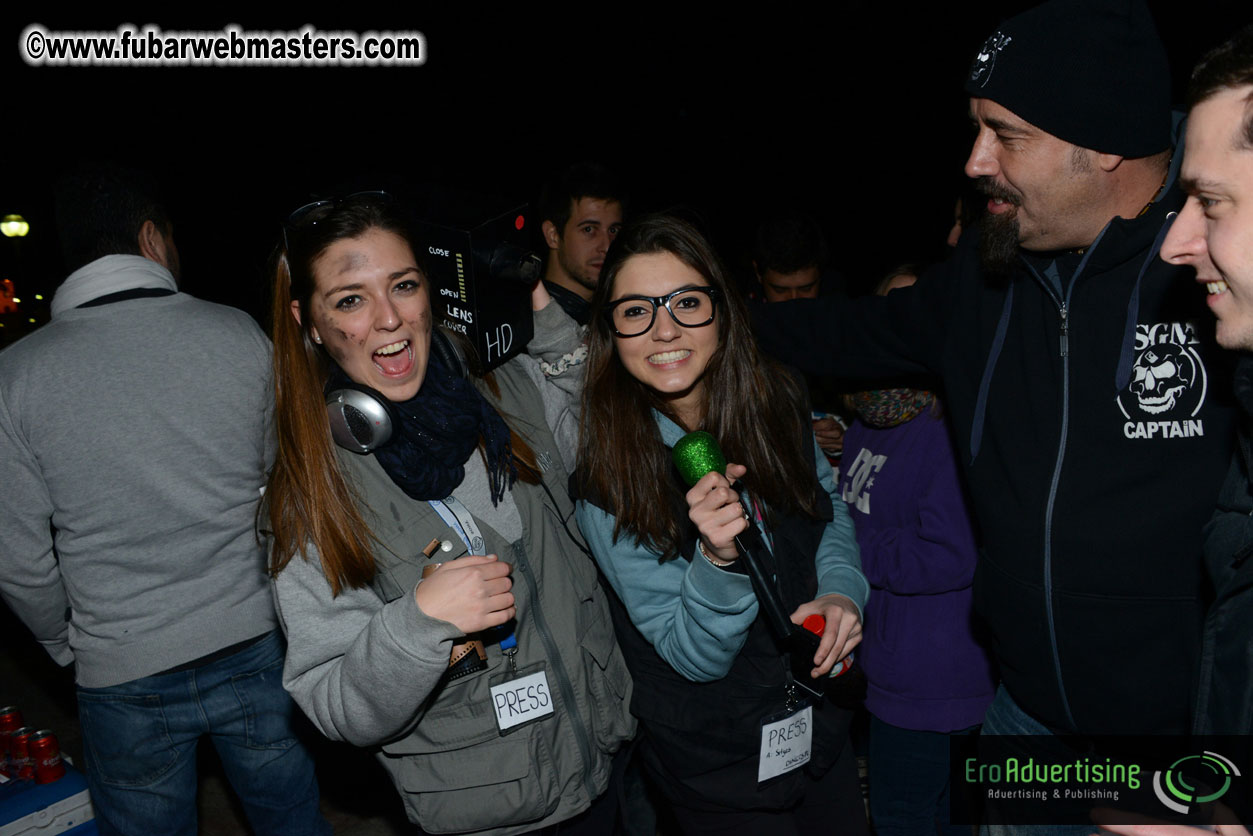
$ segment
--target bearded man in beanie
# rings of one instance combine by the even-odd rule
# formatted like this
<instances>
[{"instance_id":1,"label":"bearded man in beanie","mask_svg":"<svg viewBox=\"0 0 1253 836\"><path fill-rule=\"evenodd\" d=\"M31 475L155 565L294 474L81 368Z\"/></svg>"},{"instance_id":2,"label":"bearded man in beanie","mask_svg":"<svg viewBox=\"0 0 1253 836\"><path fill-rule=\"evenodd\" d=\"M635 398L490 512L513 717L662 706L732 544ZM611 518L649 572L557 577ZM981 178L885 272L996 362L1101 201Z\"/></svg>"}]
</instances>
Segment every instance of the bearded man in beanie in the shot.
<instances>
[{"instance_id":1,"label":"bearded man in beanie","mask_svg":"<svg viewBox=\"0 0 1253 836\"><path fill-rule=\"evenodd\" d=\"M1175 183L1169 70L1153 21L1141 0L1054 0L1005 22L985 41L965 81L977 133L965 170L989 199L983 228L964 236L951 259L925 274L915 287L850 303L834 299L780 303L754 312L765 348L808 372L857 377L928 373L940 376L981 535L981 556L974 580L976 609L988 625L1003 682L984 722L985 734L1186 734L1202 619L1201 529L1210 516L1232 450L1234 421L1201 291L1185 270L1157 258L1169 221L1184 200Z\"/></svg>"}]
</instances>

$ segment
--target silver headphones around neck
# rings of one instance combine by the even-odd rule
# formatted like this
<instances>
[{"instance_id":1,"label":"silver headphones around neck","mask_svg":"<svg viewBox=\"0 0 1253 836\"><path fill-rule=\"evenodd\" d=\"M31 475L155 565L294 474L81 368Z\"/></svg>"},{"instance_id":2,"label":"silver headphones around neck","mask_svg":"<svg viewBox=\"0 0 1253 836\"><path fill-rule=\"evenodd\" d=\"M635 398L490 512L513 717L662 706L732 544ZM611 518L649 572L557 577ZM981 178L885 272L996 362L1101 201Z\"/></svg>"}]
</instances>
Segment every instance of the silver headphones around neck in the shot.
<instances>
[{"instance_id":1,"label":"silver headphones around neck","mask_svg":"<svg viewBox=\"0 0 1253 836\"><path fill-rule=\"evenodd\" d=\"M352 452L365 455L389 443L400 420L392 402L375 389L355 382L337 382L332 390L329 385L324 397L333 438L337 445ZM435 327L431 337L431 353L438 356L458 377L469 377L470 370L465 357L444 332Z\"/></svg>"}]
</instances>

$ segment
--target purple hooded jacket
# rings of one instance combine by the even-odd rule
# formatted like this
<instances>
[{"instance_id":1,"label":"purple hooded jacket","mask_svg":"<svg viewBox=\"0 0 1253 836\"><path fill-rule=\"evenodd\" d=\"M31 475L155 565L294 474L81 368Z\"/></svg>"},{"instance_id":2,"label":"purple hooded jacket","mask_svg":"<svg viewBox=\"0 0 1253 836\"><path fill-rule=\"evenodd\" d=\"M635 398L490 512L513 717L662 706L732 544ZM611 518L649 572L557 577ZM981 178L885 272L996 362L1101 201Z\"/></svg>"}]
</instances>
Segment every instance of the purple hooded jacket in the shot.
<instances>
[{"instance_id":1,"label":"purple hooded jacket","mask_svg":"<svg viewBox=\"0 0 1253 836\"><path fill-rule=\"evenodd\" d=\"M873 589L865 610L863 642L855 652L869 682L865 707L882 721L905 729L950 732L981 723L996 686L990 658L974 635L971 586L977 557L975 538L945 421L927 411L907 423L884 429L871 428L857 419L845 435L839 489L854 521L864 572Z\"/></svg>"}]
</instances>

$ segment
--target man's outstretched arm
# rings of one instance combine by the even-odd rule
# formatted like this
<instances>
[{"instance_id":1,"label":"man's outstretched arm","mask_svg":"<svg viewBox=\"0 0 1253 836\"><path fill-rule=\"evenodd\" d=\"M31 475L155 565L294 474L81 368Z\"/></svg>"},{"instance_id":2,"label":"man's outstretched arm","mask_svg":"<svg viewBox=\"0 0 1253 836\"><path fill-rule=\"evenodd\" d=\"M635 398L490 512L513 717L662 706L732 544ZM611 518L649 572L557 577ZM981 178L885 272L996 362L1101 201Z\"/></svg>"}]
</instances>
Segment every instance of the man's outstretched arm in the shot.
<instances>
[{"instance_id":1,"label":"man's outstretched arm","mask_svg":"<svg viewBox=\"0 0 1253 836\"><path fill-rule=\"evenodd\" d=\"M952 302L954 281L952 261L928 270L916 285L891 291L887 296L869 296L852 300L840 295L759 305L752 310L753 325L763 351L807 373L855 378L890 377L938 372Z\"/></svg>"}]
</instances>

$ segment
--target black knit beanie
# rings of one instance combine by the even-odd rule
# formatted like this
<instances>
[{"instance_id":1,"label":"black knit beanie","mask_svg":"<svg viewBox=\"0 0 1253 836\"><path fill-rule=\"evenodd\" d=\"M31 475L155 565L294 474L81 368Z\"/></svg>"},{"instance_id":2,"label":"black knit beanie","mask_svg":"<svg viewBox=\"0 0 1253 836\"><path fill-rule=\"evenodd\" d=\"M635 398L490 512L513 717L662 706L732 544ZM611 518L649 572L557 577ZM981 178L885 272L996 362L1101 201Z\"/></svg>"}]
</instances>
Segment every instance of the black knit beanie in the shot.
<instances>
[{"instance_id":1,"label":"black knit beanie","mask_svg":"<svg viewBox=\"0 0 1253 836\"><path fill-rule=\"evenodd\" d=\"M1171 146L1171 80L1166 55L1149 12L1142 0L1052 0L1006 21L987 39L973 62L965 90L974 97L991 99L1030 123L1074 145L1131 158L1148 156Z\"/></svg>"}]
</instances>

